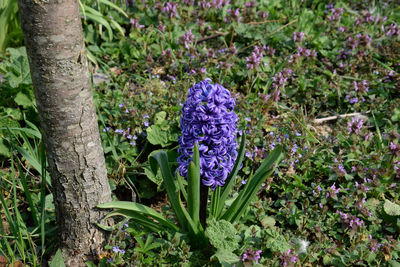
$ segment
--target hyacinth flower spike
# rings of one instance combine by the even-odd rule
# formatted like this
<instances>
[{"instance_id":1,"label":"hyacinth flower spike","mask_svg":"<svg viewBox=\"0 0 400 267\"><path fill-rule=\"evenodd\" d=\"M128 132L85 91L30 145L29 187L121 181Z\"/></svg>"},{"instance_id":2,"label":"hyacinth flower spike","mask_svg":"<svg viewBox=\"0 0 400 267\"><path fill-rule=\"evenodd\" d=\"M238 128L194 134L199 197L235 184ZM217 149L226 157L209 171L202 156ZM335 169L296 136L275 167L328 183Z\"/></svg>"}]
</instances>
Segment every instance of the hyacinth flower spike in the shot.
<instances>
[{"instance_id":1,"label":"hyacinth flower spike","mask_svg":"<svg viewBox=\"0 0 400 267\"><path fill-rule=\"evenodd\" d=\"M175 225L161 214L141 204L118 201L97 205L101 208L115 208L108 216L121 215L134 220L151 230L158 232L164 230L187 232L193 248L206 248L209 243L205 233L207 209L209 208L208 217L223 220L233 223L240 219L266 178L271 175L276 165L283 156L281 145L276 147L261 164L253 176L247 179L247 183L229 207L225 208L227 200L233 188L236 177L244 158L245 137L243 133L240 142L239 151L236 150L238 145L236 139L238 132L236 126L238 119L234 111L235 101L228 90L218 84L212 84L211 80L207 79L196 84L189 89L188 97L182 109L181 124L182 134L179 138L178 161L179 165L174 176L171 171L167 153L163 150L150 154L149 163L154 174L160 168L163 179L163 183L171 206L175 214L179 227ZM211 192L211 203L208 208L208 192ZM186 204L187 210L182 201L182 196Z\"/></svg>"}]
</instances>

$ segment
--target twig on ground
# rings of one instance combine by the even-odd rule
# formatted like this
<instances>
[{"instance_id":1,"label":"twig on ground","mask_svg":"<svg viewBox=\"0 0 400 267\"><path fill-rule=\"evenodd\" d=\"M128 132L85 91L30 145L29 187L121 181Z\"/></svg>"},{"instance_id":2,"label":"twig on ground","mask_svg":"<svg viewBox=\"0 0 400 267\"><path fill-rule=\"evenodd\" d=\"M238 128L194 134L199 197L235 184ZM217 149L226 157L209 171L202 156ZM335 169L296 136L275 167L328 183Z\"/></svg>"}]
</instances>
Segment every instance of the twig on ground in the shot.
<instances>
[{"instance_id":1,"label":"twig on ground","mask_svg":"<svg viewBox=\"0 0 400 267\"><path fill-rule=\"evenodd\" d=\"M336 120L340 118L351 117L358 117L364 120L368 120L368 117L364 115L361 113L350 113L348 114L344 114L335 116L331 116L323 118L315 119L314 122L315 124L319 124L327 121ZM369 113L369 110L368 112L365 113Z\"/></svg>"},{"instance_id":2,"label":"twig on ground","mask_svg":"<svg viewBox=\"0 0 400 267\"><path fill-rule=\"evenodd\" d=\"M228 34L229 33L218 32L217 33L210 36L206 36L199 39L198 38L197 44L198 44L205 41L216 38L220 36L224 36Z\"/></svg>"},{"instance_id":3,"label":"twig on ground","mask_svg":"<svg viewBox=\"0 0 400 267\"><path fill-rule=\"evenodd\" d=\"M254 21L248 22L245 24L252 25L259 25L264 24L270 22L278 22L282 21L281 19L279 20L272 20L258 21Z\"/></svg>"}]
</instances>

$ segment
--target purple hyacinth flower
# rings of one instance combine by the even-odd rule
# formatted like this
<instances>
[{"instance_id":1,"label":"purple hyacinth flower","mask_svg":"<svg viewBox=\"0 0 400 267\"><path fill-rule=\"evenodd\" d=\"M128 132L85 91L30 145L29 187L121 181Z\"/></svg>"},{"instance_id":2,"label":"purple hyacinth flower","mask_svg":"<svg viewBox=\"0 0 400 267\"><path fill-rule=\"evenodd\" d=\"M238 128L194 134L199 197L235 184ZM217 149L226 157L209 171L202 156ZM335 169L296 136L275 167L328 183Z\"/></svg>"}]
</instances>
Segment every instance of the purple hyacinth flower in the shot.
<instances>
[{"instance_id":1,"label":"purple hyacinth flower","mask_svg":"<svg viewBox=\"0 0 400 267\"><path fill-rule=\"evenodd\" d=\"M192 157L194 144L198 143L200 158L200 174L204 185L209 186L214 189L218 186L223 186L228 175L232 169L237 156L237 143L235 139L237 134L237 124L238 118L234 111L235 101L228 90L219 84L211 84L211 79L207 79L196 84L190 88L186 101L182 108L181 123L182 134L178 139L179 145L178 170L180 175L187 178L187 169Z\"/></svg>"}]
</instances>

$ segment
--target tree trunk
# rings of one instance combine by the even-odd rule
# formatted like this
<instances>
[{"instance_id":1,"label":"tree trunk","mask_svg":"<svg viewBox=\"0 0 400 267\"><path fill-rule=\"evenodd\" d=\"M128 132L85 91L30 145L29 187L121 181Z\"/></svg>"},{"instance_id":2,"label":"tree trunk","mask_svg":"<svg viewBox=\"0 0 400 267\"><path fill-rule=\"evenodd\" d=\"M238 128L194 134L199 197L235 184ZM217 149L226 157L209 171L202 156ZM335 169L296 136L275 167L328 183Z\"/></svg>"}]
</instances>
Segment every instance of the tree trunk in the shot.
<instances>
[{"instance_id":1,"label":"tree trunk","mask_svg":"<svg viewBox=\"0 0 400 267\"><path fill-rule=\"evenodd\" d=\"M94 225L105 213L95 208L97 204L111 201L111 193L107 177L104 156L101 144L96 113L94 108L84 44L80 14L77 0L19 0L22 27L25 39L38 111L51 174L52 188L56 210L59 239L65 262L69 266L85 266L84 262L88 260L96 261L106 239L105 234Z\"/></svg>"}]
</instances>

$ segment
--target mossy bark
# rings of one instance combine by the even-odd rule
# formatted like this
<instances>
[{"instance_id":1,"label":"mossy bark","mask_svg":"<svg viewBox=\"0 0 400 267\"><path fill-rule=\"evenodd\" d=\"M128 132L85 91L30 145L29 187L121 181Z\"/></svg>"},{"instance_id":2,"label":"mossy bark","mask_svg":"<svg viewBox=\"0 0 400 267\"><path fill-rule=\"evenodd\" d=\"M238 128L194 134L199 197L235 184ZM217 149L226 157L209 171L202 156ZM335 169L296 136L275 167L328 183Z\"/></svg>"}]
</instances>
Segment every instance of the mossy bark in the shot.
<instances>
[{"instance_id":1,"label":"mossy bark","mask_svg":"<svg viewBox=\"0 0 400 267\"><path fill-rule=\"evenodd\" d=\"M67 266L85 266L84 261L89 260L97 260L106 239L105 233L93 225L106 213L95 208L97 204L111 201L111 195L100 138L97 118L94 107L83 37L78 1L74 0L19 0L21 23L25 39L38 111L46 150L48 159L57 218L58 230L60 244Z\"/></svg>"}]
</instances>

